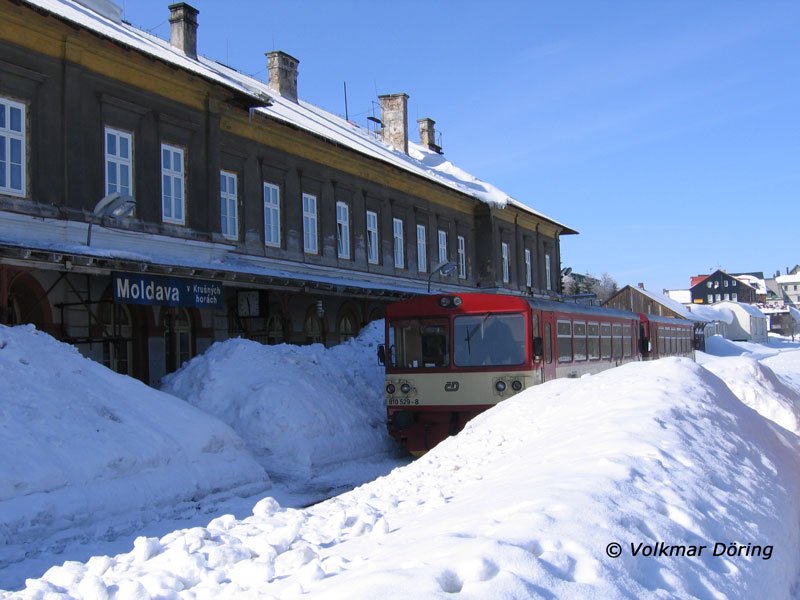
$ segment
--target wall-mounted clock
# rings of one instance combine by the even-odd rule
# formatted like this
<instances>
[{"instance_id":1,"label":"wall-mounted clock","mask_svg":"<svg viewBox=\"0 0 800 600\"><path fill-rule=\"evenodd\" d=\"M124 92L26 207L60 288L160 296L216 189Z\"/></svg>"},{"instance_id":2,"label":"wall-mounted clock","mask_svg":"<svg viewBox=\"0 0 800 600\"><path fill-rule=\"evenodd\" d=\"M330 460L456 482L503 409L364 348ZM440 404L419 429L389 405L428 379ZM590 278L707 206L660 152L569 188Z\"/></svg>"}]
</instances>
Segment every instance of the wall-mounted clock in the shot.
<instances>
[{"instance_id":1,"label":"wall-mounted clock","mask_svg":"<svg viewBox=\"0 0 800 600\"><path fill-rule=\"evenodd\" d=\"M251 291L239 291L237 294L237 314L241 317L260 317L260 295L258 291L253 290Z\"/></svg>"}]
</instances>

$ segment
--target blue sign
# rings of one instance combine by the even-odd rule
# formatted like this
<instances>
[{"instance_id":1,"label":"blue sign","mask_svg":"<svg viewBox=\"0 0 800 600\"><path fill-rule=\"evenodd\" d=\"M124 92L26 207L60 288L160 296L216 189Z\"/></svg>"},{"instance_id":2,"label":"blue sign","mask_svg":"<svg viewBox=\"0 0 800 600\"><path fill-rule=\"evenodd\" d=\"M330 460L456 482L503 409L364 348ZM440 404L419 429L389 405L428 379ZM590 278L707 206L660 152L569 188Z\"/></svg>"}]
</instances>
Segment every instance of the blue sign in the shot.
<instances>
[{"instance_id":1,"label":"blue sign","mask_svg":"<svg viewBox=\"0 0 800 600\"><path fill-rule=\"evenodd\" d=\"M113 298L115 303L128 304L153 305L202 308L222 308L224 304L222 284L217 282L150 275L127 273L112 273Z\"/></svg>"}]
</instances>

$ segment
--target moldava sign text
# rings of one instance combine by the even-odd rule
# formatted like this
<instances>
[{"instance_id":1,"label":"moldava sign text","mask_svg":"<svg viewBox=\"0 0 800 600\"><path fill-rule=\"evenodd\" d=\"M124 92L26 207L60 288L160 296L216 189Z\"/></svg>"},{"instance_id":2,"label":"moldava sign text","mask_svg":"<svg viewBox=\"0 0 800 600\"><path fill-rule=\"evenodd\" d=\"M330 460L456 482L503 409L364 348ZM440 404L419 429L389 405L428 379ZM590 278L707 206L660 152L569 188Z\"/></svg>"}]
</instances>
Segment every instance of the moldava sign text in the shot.
<instances>
[{"instance_id":1,"label":"moldava sign text","mask_svg":"<svg viewBox=\"0 0 800 600\"><path fill-rule=\"evenodd\" d=\"M178 307L211 308L220 308L224 305L222 285L217 282L150 275L121 273L112 273L113 298L115 303L169 306Z\"/></svg>"}]
</instances>

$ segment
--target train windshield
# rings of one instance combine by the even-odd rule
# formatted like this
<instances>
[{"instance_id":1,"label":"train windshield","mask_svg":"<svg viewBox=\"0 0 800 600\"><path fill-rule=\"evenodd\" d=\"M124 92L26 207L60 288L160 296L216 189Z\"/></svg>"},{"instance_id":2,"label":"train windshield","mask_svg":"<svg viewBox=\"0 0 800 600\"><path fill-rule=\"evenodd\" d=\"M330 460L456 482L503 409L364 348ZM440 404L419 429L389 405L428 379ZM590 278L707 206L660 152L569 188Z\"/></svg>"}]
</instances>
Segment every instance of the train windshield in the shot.
<instances>
[{"instance_id":1,"label":"train windshield","mask_svg":"<svg viewBox=\"0 0 800 600\"><path fill-rule=\"evenodd\" d=\"M477 316L459 316L454 319L454 364L459 367L492 366L511 366L524 364L525 358L525 329L524 316L520 314L487 314Z\"/></svg>"},{"instance_id":2,"label":"train windshield","mask_svg":"<svg viewBox=\"0 0 800 600\"><path fill-rule=\"evenodd\" d=\"M397 368L441 368L448 367L450 362L449 335L449 324L447 320L439 319L410 319L399 321L391 321L389 329L389 348L388 365Z\"/></svg>"}]
</instances>

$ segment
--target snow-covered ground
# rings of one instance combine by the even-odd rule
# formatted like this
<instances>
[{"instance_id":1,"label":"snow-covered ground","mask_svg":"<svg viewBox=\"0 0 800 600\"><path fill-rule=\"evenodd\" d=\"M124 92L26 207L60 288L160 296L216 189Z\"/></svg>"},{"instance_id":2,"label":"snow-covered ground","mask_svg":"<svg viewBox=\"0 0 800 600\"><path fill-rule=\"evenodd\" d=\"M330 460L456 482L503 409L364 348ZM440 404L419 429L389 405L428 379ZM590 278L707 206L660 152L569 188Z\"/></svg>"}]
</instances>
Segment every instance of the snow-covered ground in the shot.
<instances>
[{"instance_id":1,"label":"snow-covered ground","mask_svg":"<svg viewBox=\"0 0 800 600\"><path fill-rule=\"evenodd\" d=\"M289 508L277 497L275 482L252 507L251 516L220 516L204 524L150 537L146 531L122 554L97 556L52 567L43 577L28 580L18 597L135 598L448 597L455 592L470 598L674 598L794 598L800 578L800 457L796 407L800 401L800 345L777 339L768 346L738 344L716 356L714 339L697 363L679 358L631 364L590 377L555 381L526 391L473 420L461 434L445 441L423 458L342 495L306 508ZM227 395L251 417L233 416L182 379L193 368L213 385L226 361L247 360L246 346L236 341L220 345L175 376L168 388L192 398L192 403L217 413L243 437L242 448L251 449L275 413L248 429L248 422L260 419L259 405L276 398L302 412L309 409L303 401L292 402L292 371L275 394L254 387L255 379L241 381L244 391ZM365 369L350 381L368 378L374 356L374 339L361 339L341 354L338 368L335 353L321 349L285 350L300 366L315 356L304 377L333 382L341 374ZM379 446L369 416L380 409L360 403L366 421L359 423L323 404L319 419L296 414L312 445L346 457L349 450L336 441L343 430ZM275 446L257 456L267 471L276 454L295 461L289 471L317 477L331 468L323 453L304 450L295 458ZM294 439L277 426L271 433L294 444ZM239 374L220 387L219 394L238 383ZM0 350L0 364L7 368L7 345ZM18 330L4 329L1 334L11 341ZM252 395L261 398L251 407L244 401ZM186 405L185 415L201 414ZM2 419L9 418L4 398Z\"/></svg>"},{"instance_id":2,"label":"snow-covered ground","mask_svg":"<svg viewBox=\"0 0 800 600\"><path fill-rule=\"evenodd\" d=\"M111 371L29 326L13 328L0 326L0 371L4 384L0 391L0 568L0 590L22 587L26 578L39 576L53 564L126 551L138 535L160 536L179 528L207 524L213 517L228 513L243 517L251 513L254 504L268 494L286 506L303 507L381 475L410 460L396 457L397 449L386 432L382 388L382 370L375 353L382 331L377 324L368 326L359 338L326 351L323 347L266 346L237 339L215 345L171 377L167 388L190 403Z\"/></svg>"}]
</instances>

